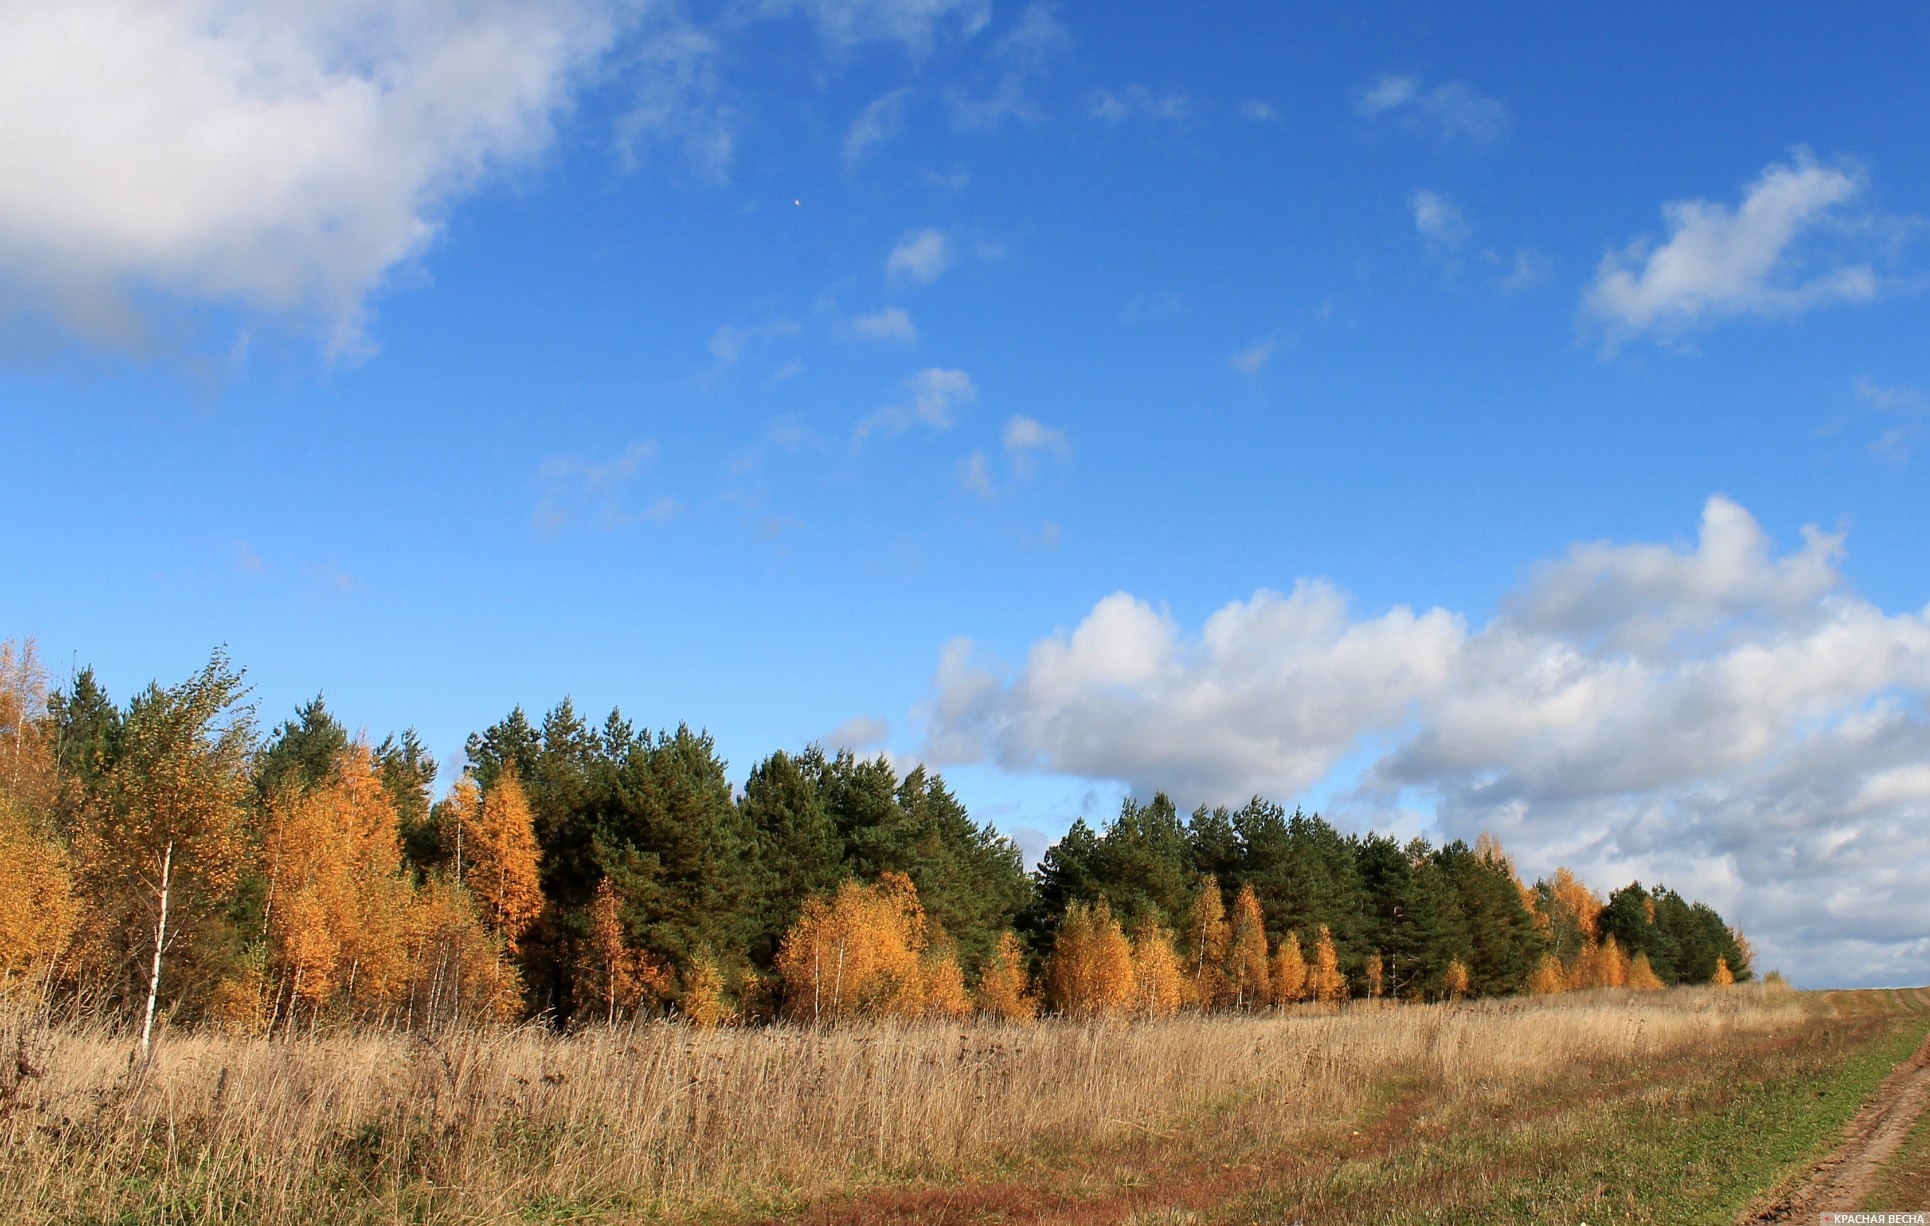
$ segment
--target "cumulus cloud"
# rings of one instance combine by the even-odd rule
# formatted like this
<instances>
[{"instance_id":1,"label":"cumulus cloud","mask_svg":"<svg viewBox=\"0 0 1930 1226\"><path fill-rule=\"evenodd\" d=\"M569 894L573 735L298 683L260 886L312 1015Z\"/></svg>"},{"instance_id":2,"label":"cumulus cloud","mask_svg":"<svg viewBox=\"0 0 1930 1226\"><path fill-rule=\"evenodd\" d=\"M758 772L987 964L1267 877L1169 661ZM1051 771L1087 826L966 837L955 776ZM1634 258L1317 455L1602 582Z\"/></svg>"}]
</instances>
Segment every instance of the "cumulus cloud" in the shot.
<instances>
[{"instance_id":1,"label":"cumulus cloud","mask_svg":"<svg viewBox=\"0 0 1930 1226\"><path fill-rule=\"evenodd\" d=\"M1704 200L1675 201L1662 207L1668 236L1659 245L1646 236L1604 256L1584 303L1586 313L1607 327L1611 346L1643 332L1676 333L1704 321L1744 315L1788 315L1829 303L1866 301L1875 295L1879 282L1871 264L1846 257L1841 250L1808 250L1804 240L1822 236L1843 219L1839 209L1863 192L1865 177L1854 164L1825 165L1800 148L1788 162L1769 165L1746 189L1735 208Z\"/></svg>"},{"instance_id":2,"label":"cumulus cloud","mask_svg":"<svg viewBox=\"0 0 1930 1226\"><path fill-rule=\"evenodd\" d=\"M1487 144L1505 136L1511 120L1505 106L1462 82L1452 81L1430 86L1418 76L1383 74L1358 93L1355 112L1366 119L1391 124L1450 143Z\"/></svg>"},{"instance_id":3,"label":"cumulus cloud","mask_svg":"<svg viewBox=\"0 0 1930 1226\"><path fill-rule=\"evenodd\" d=\"M1231 603L1190 632L1162 610L1123 592L1103 599L1076 627L1036 642L1015 673L989 665L962 639L943 651L926 720L933 757L1166 788L1186 798L1236 802L1255 791L1290 800L1319 782L1362 822L1429 808L1442 838L1497 831L1532 873L1568 862L1598 881L1661 880L1707 898L1749 930L1768 964L1837 980L1921 979L1930 972L1930 783L1930 609L1888 613L1849 591L1838 569L1844 538L1812 527L1797 547L1781 553L1748 511L1722 496L1709 500L1693 545L1585 543L1539 568L1484 626L1444 609L1360 615L1332 586L1315 581Z\"/></svg>"},{"instance_id":4,"label":"cumulus cloud","mask_svg":"<svg viewBox=\"0 0 1930 1226\"><path fill-rule=\"evenodd\" d=\"M1162 96L1156 95L1141 85L1133 84L1118 92L1103 89L1095 90L1088 105L1088 113L1094 118L1115 125L1131 118L1142 118L1174 122L1185 120L1192 114L1193 101L1185 94L1173 93Z\"/></svg>"},{"instance_id":5,"label":"cumulus cloud","mask_svg":"<svg viewBox=\"0 0 1930 1226\"><path fill-rule=\"evenodd\" d=\"M893 280L929 284L943 274L952 262L951 244L945 234L935 228L925 227L904 236L889 253L886 264L887 277Z\"/></svg>"},{"instance_id":6,"label":"cumulus cloud","mask_svg":"<svg viewBox=\"0 0 1930 1226\"><path fill-rule=\"evenodd\" d=\"M978 389L968 374L961 370L932 367L918 372L905 381L906 398L899 403L885 407L860 423L855 432L856 441L861 441L873 433L896 434L918 424L937 431L949 430L954 423L956 410L977 400Z\"/></svg>"},{"instance_id":7,"label":"cumulus cloud","mask_svg":"<svg viewBox=\"0 0 1930 1226\"><path fill-rule=\"evenodd\" d=\"M316 321L339 353L364 346L365 300L395 266L423 251L452 203L491 171L541 150L578 77L610 47L620 31L620 6L581 0L561 3L349 0L323 5L242 6L210 0L155 5L128 0L69 0L59 4L9 5L0 17L0 198L0 284L11 284L0 310L44 317L99 344L139 345L147 331L138 303L162 300L210 301Z\"/></svg>"}]
</instances>

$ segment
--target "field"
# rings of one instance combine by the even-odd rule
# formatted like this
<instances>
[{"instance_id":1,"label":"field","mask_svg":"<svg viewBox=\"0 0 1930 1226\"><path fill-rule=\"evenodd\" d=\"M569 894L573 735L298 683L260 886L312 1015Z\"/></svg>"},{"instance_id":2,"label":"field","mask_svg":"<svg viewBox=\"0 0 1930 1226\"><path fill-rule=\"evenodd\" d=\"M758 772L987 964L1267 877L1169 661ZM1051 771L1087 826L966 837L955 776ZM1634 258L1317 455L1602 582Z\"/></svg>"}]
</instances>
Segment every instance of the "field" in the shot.
<instances>
[{"instance_id":1,"label":"field","mask_svg":"<svg viewBox=\"0 0 1930 1226\"><path fill-rule=\"evenodd\" d=\"M1775 993L1753 988L1591 993L1457 1005L1353 1007L1133 1024L943 1025L709 1031L661 1023L560 1037L529 1029L431 1039L390 1034L319 1034L272 1040L169 1033L142 1067L123 1034L0 1018L0 1219L12 1222L938 1222L1712 1222L1813 1219L1817 1195L1924 1209L1925 1125L1914 1119L1930 1069L1895 1075L1930 1033L1930 993ZM1847 1135L1856 1141L1857 1185L1826 1188L1804 1175ZM1893 1101L1880 1121L1858 1110L1882 1086Z\"/></svg>"}]
</instances>

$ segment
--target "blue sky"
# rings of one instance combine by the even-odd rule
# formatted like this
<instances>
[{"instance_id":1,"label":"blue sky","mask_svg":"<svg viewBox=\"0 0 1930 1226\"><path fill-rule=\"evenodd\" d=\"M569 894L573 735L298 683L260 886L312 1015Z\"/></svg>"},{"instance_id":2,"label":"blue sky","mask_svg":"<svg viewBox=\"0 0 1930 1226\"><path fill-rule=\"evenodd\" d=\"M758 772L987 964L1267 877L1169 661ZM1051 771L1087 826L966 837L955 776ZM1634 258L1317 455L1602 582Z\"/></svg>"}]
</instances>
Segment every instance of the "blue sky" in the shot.
<instances>
[{"instance_id":1,"label":"blue sky","mask_svg":"<svg viewBox=\"0 0 1930 1226\"><path fill-rule=\"evenodd\" d=\"M761 754L823 738L939 763L970 806L1037 849L1081 812L1104 818L1125 793L1168 786L1184 806L1259 792L1322 806L1345 825L1460 836L1496 829L1532 875L1567 862L1604 886L1661 876L1740 919L1766 957L1814 983L1930 979L1930 632L1921 470L1930 453L1926 278L1930 18L1918 7L1476 6L1107 6L884 0L688 5L376 3L145 6L94 0L0 16L0 425L8 442L0 635L34 636L55 666L93 662L117 697L231 647L270 722L316 692L373 735L413 724L441 755L518 702L710 727L739 778Z\"/></svg>"}]
</instances>

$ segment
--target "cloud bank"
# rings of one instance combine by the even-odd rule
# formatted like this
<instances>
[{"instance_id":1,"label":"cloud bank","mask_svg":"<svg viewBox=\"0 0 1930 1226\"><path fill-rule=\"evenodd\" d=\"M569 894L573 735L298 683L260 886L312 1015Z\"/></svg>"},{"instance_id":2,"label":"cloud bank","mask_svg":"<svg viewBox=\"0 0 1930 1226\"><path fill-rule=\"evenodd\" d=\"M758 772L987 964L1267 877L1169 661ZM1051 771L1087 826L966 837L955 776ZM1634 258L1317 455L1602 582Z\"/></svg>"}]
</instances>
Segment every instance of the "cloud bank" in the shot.
<instances>
[{"instance_id":1,"label":"cloud bank","mask_svg":"<svg viewBox=\"0 0 1930 1226\"><path fill-rule=\"evenodd\" d=\"M1748 511L1719 496L1707 502L1695 545L1586 543L1538 569L1485 626L1442 608L1359 615L1338 589L1318 580L1228 604L1191 632L1162 610L1124 592L1103 598L1077 626L1035 642L1015 673L988 666L964 639L944 649L927 718L928 749L935 759L1123 782L1141 792L1163 787L1188 801L1237 802L1256 792L1291 801L1317 784L1339 796L1343 816L1381 826L1430 810L1443 838L1495 830L1533 873L1567 862L1603 883L1659 879L1709 899L1751 931L1765 959L1812 981L1923 981L1930 969L1930 716L1930 609L1888 614L1847 589L1838 569L1844 538L1808 528L1800 546L1781 555Z\"/></svg>"},{"instance_id":2,"label":"cloud bank","mask_svg":"<svg viewBox=\"0 0 1930 1226\"><path fill-rule=\"evenodd\" d=\"M18 4L0 14L0 228L0 312L35 314L100 344L138 345L146 332L142 304L156 299L210 301L310 318L325 328L337 353L362 346L365 300L395 266L423 250L452 202L488 172L541 150L578 79L620 33L620 7L591 0L351 0L323 5L244 5L218 0L69 0L60 4Z\"/></svg>"}]
</instances>

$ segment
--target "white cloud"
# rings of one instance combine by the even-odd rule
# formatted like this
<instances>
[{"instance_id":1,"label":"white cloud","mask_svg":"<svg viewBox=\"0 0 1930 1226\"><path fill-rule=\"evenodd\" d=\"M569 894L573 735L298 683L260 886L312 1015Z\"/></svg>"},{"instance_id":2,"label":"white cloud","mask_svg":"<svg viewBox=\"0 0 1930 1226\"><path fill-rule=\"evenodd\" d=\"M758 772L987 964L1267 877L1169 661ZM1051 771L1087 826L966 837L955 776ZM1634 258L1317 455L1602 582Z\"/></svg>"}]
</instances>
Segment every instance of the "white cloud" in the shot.
<instances>
[{"instance_id":1,"label":"white cloud","mask_svg":"<svg viewBox=\"0 0 1930 1226\"><path fill-rule=\"evenodd\" d=\"M627 68L635 90L634 101L617 123L617 146L626 164L633 169L642 159L642 148L648 141L672 146L699 178L714 184L728 180L735 149L737 115L731 107L719 100L722 89L715 66L720 49L714 37L683 22L674 22L641 42L630 55Z\"/></svg>"},{"instance_id":2,"label":"white cloud","mask_svg":"<svg viewBox=\"0 0 1930 1226\"><path fill-rule=\"evenodd\" d=\"M1918 388L1881 385L1865 376L1854 381L1854 393L1866 411L1884 421L1885 425L1870 446L1875 454L1897 462L1906 461L1930 431L1930 400Z\"/></svg>"},{"instance_id":3,"label":"white cloud","mask_svg":"<svg viewBox=\"0 0 1930 1226\"><path fill-rule=\"evenodd\" d=\"M1093 91L1087 111L1094 118L1114 124L1136 117L1173 122L1183 121L1191 115L1194 103L1187 95L1176 93L1157 96L1140 84L1133 84L1116 93L1102 89Z\"/></svg>"},{"instance_id":4,"label":"white cloud","mask_svg":"<svg viewBox=\"0 0 1930 1226\"><path fill-rule=\"evenodd\" d=\"M1256 122L1269 123L1281 121L1284 117L1272 104L1260 99L1249 99L1241 104L1239 113L1242 117Z\"/></svg>"},{"instance_id":5,"label":"white cloud","mask_svg":"<svg viewBox=\"0 0 1930 1226\"><path fill-rule=\"evenodd\" d=\"M1276 333L1229 356L1228 367L1241 375L1252 376L1259 374L1271 361L1280 347L1280 341Z\"/></svg>"},{"instance_id":6,"label":"white cloud","mask_svg":"<svg viewBox=\"0 0 1930 1226\"><path fill-rule=\"evenodd\" d=\"M914 343L918 338L918 332L909 314L902 308L894 306L852 318L846 326L851 335L861 339Z\"/></svg>"},{"instance_id":7,"label":"white cloud","mask_svg":"<svg viewBox=\"0 0 1930 1226\"><path fill-rule=\"evenodd\" d=\"M856 167L871 149L897 136L903 129L905 100L909 97L910 89L901 88L886 93L868 105L852 122L846 136L843 153L847 167Z\"/></svg>"},{"instance_id":8,"label":"white cloud","mask_svg":"<svg viewBox=\"0 0 1930 1226\"><path fill-rule=\"evenodd\" d=\"M0 283L12 283L0 310L48 319L99 344L141 344L146 328L138 302L214 302L314 321L327 330L333 352L365 347L365 300L394 267L424 250L451 205L490 172L541 151L576 81L618 37L622 9L615 4L351 0L321 5L242 6L211 0L156 4L128 0L69 0L0 9L0 203Z\"/></svg>"},{"instance_id":9,"label":"white cloud","mask_svg":"<svg viewBox=\"0 0 1930 1226\"><path fill-rule=\"evenodd\" d=\"M800 328L796 322L788 320L775 320L742 328L729 322L722 325L711 335L707 348L719 366L729 366L740 360L751 346L799 334Z\"/></svg>"},{"instance_id":10,"label":"white cloud","mask_svg":"<svg viewBox=\"0 0 1930 1226\"><path fill-rule=\"evenodd\" d=\"M1877 276L1869 264L1834 257L1806 263L1801 240L1828 228L1838 209L1862 192L1863 173L1852 165L1824 166L1802 149L1789 162L1769 165L1745 190L1741 203L1733 209L1705 200L1675 201L1662 208L1669 236L1658 246L1645 237L1605 256L1584 302L1586 312L1607 326L1611 345L1643 332L1674 333L1702 321L1742 315L1794 314L1825 303L1866 301L1877 292Z\"/></svg>"},{"instance_id":11,"label":"white cloud","mask_svg":"<svg viewBox=\"0 0 1930 1226\"><path fill-rule=\"evenodd\" d=\"M891 727L887 719L871 716L857 716L845 721L819 739L820 743L834 752L845 749L861 752L882 748L889 739Z\"/></svg>"},{"instance_id":12,"label":"white cloud","mask_svg":"<svg viewBox=\"0 0 1930 1226\"><path fill-rule=\"evenodd\" d=\"M1062 429L1047 426L1028 416L1016 415L1007 420L1002 432L1002 441L1008 456L1023 475L1039 457L1063 460L1069 458L1072 449L1069 435Z\"/></svg>"},{"instance_id":13,"label":"white cloud","mask_svg":"<svg viewBox=\"0 0 1930 1226\"><path fill-rule=\"evenodd\" d=\"M1410 200L1415 226L1419 235L1431 245L1443 248L1454 248L1465 242L1470 230L1463 212L1452 201L1437 193L1422 189L1416 191Z\"/></svg>"},{"instance_id":14,"label":"white cloud","mask_svg":"<svg viewBox=\"0 0 1930 1226\"><path fill-rule=\"evenodd\" d=\"M1359 93L1355 109L1357 114L1372 121L1389 122L1447 143L1486 144L1500 139L1508 130L1510 119L1506 107L1462 82L1451 81L1429 87L1420 77L1383 74Z\"/></svg>"},{"instance_id":15,"label":"white cloud","mask_svg":"<svg viewBox=\"0 0 1930 1226\"><path fill-rule=\"evenodd\" d=\"M890 251L886 264L887 277L895 281L911 281L928 285L943 274L953 261L951 245L945 234L930 226L905 235Z\"/></svg>"},{"instance_id":16,"label":"white cloud","mask_svg":"<svg viewBox=\"0 0 1930 1226\"><path fill-rule=\"evenodd\" d=\"M1930 775L1930 609L1888 614L1848 590L1837 568L1842 537L1810 528L1799 547L1779 555L1757 521L1731 500L1711 498L1694 545L1586 543L1541 568L1478 630L1447 609L1357 615L1336 590L1319 581L1229 604L1191 633L1164 612L1123 592L1101 600L1078 626L1038 641L1015 674L984 665L964 640L944 649L927 718L929 749L941 761L991 760L1007 770L1066 774L1174 791L1187 800L1237 801L1256 791L1290 801L1318 782L1346 797L1342 810L1363 822L1430 806L1441 838L1497 831L1532 874L1569 862L1605 886L1658 878L1710 901L1750 932L1765 960L1809 977L1922 980L1930 971Z\"/></svg>"},{"instance_id":17,"label":"white cloud","mask_svg":"<svg viewBox=\"0 0 1930 1226\"><path fill-rule=\"evenodd\" d=\"M996 490L989 459L982 450L976 450L960 465L959 474L960 484L968 491L988 500L995 496Z\"/></svg>"},{"instance_id":18,"label":"white cloud","mask_svg":"<svg viewBox=\"0 0 1930 1226\"><path fill-rule=\"evenodd\" d=\"M941 431L950 429L954 423L956 410L975 401L979 391L968 374L961 370L932 367L918 372L905 381L907 397L904 402L883 408L859 424L854 437L859 442L873 433L898 434L915 425Z\"/></svg>"},{"instance_id":19,"label":"white cloud","mask_svg":"<svg viewBox=\"0 0 1930 1226\"><path fill-rule=\"evenodd\" d=\"M926 54L939 38L951 34L968 39L982 30L990 20L990 0L764 0L763 11L768 14L801 13L813 20L823 41L832 48L844 49L866 41L898 41L915 54Z\"/></svg>"},{"instance_id":20,"label":"white cloud","mask_svg":"<svg viewBox=\"0 0 1930 1226\"><path fill-rule=\"evenodd\" d=\"M681 513L682 507L673 497L659 496L640 512L629 509L625 495L654 461L658 450L653 440L631 442L623 451L607 459L586 458L579 455L557 455L546 458L538 465L537 476L545 490L535 512L536 523L547 532L555 533L583 515L590 515L606 529L640 521L665 522Z\"/></svg>"}]
</instances>

